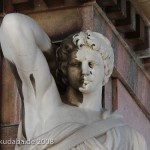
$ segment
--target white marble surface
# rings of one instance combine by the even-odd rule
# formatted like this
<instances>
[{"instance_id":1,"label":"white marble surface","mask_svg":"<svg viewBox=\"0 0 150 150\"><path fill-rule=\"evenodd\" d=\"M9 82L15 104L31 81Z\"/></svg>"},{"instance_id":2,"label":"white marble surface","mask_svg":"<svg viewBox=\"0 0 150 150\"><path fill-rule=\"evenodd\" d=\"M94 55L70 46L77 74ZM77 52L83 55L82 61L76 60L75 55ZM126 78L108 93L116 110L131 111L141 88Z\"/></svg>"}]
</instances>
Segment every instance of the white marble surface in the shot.
<instances>
[{"instance_id":1,"label":"white marble surface","mask_svg":"<svg viewBox=\"0 0 150 150\"><path fill-rule=\"evenodd\" d=\"M47 51L50 55L51 51L51 42L47 35L39 26L36 22L27 16L15 13L4 16L5 17L0 28L0 40L4 57L15 66L23 84L22 83L22 88L24 100L25 116L25 127L26 139L22 133L22 122L20 125L18 132L18 138L21 139L27 140L46 139L53 139L55 144L33 145L16 145L16 150L45 150L43 149L52 150L100 150L146 150L146 145L142 136L134 130L128 127L121 117L116 113L110 114L106 111L103 111L101 105L101 91L102 87L108 80L112 72L113 64L113 51L109 42L102 34L90 31L78 33L79 34L73 37L73 42L78 43L78 48L76 60L80 62L83 75L84 73L83 83L79 90L83 95L83 103L79 105L79 107L70 106L62 103L56 85L45 58L42 52ZM93 135L94 130L98 131ZM83 45L83 43L87 43L88 45ZM100 124L97 126L94 124L96 123ZM32 75L32 81L30 80ZM90 37L85 39L85 37Z\"/></svg>"}]
</instances>

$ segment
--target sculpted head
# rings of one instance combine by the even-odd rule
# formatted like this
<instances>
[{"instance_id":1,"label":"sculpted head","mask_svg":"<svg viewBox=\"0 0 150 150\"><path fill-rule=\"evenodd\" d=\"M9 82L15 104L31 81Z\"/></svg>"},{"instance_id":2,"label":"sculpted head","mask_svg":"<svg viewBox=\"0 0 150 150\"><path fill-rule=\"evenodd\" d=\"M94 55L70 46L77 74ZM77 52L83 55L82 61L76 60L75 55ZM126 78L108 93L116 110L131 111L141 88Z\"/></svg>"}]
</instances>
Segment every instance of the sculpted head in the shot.
<instances>
[{"instance_id":1,"label":"sculpted head","mask_svg":"<svg viewBox=\"0 0 150 150\"><path fill-rule=\"evenodd\" d=\"M57 76L59 79L59 83L64 86L69 87L68 86L82 93L88 93L92 92L96 90L97 86L101 86L106 84L112 72L114 63L114 57L112 48L110 43L108 39L103 36L102 34L90 31L85 31L87 32L81 32L69 37L66 39L64 41L60 47L57 51L57 59L58 65Z\"/></svg>"}]
</instances>

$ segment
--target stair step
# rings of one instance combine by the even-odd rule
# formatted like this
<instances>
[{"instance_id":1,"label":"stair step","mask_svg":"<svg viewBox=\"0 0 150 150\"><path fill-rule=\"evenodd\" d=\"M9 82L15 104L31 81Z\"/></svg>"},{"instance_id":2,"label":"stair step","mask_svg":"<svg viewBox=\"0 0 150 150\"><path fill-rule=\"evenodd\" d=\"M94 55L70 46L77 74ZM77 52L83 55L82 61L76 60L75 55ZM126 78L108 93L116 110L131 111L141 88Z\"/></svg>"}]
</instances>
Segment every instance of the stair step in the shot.
<instances>
[{"instance_id":1,"label":"stair step","mask_svg":"<svg viewBox=\"0 0 150 150\"><path fill-rule=\"evenodd\" d=\"M126 43L134 50L135 46L138 45L143 45L144 44L143 40L142 40L139 38L134 38L132 39L125 39ZM147 47L143 48L146 49L146 48ZM141 48L141 50L142 50L142 49Z\"/></svg>"},{"instance_id":2,"label":"stair step","mask_svg":"<svg viewBox=\"0 0 150 150\"><path fill-rule=\"evenodd\" d=\"M132 39L125 39L125 40L127 43L135 52L140 51L147 50L149 47L149 45L147 41L143 41L143 39L139 38L134 38Z\"/></svg>"},{"instance_id":3,"label":"stair step","mask_svg":"<svg viewBox=\"0 0 150 150\"><path fill-rule=\"evenodd\" d=\"M145 58L143 59L142 60L142 61L144 65L144 67L150 67L150 58Z\"/></svg>"},{"instance_id":4,"label":"stair step","mask_svg":"<svg viewBox=\"0 0 150 150\"><path fill-rule=\"evenodd\" d=\"M150 76L150 67L146 67L145 65L145 69Z\"/></svg>"},{"instance_id":5,"label":"stair step","mask_svg":"<svg viewBox=\"0 0 150 150\"><path fill-rule=\"evenodd\" d=\"M136 22L135 20L136 30L135 31L127 32L125 34L124 38L128 39L139 38L140 34L140 17L137 13L136 16Z\"/></svg>"},{"instance_id":6,"label":"stair step","mask_svg":"<svg viewBox=\"0 0 150 150\"><path fill-rule=\"evenodd\" d=\"M149 48L149 46L147 42L143 42L145 43L139 44L139 43L134 46L133 49L135 52L139 52L145 50Z\"/></svg>"},{"instance_id":7,"label":"stair step","mask_svg":"<svg viewBox=\"0 0 150 150\"><path fill-rule=\"evenodd\" d=\"M121 19L126 17L126 0L117 0L117 4L112 6L108 6L104 8L106 9L104 10L107 14L107 16L111 19Z\"/></svg>"},{"instance_id":8,"label":"stair step","mask_svg":"<svg viewBox=\"0 0 150 150\"><path fill-rule=\"evenodd\" d=\"M106 13L111 13L119 10L120 12L122 8L123 10L124 5L127 5L125 4L126 0L117 0L117 3L115 5L111 5L106 7L105 10Z\"/></svg>"},{"instance_id":9,"label":"stair step","mask_svg":"<svg viewBox=\"0 0 150 150\"><path fill-rule=\"evenodd\" d=\"M150 58L150 48L149 48L145 50L136 51L137 56L142 59L149 58Z\"/></svg>"},{"instance_id":10,"label":"stair step","mask_svg":"<svg viewBox=\"0 0 150 150\"><path fill-rule=\"evenodd\" d=\"M134 5L128 0L117 0L115 4L111 5L105 7L104 11L105 11L107 15L115 26L116 28L124 38L125 40L134 51L145 50L149 48L149 37L150 35L146 27L145 28L145 23L135 9ZM101 4L105 2L101 0Z\"/></svg>"},{"instance_id":11,"label":"stair step","mask_svg":"<svg viewBox=\"0 0 150 150\"><path fill-rule=\"evenodd\" d=\"M149 29L145 27L145 24L142 18L140 16L140 38L143 39L144 43L148 42L146 41L147 39L147 34L148 36L147 32L148 34L147 30L148 31L147 29Z\"/></svg>"},{"instance_id":12,"label":"stair step","mask_svg":"<svg viewBox=\"0 0 150 150\"><path fill-rule=\"evenodd\" d=\"M142 42L142 45L141 43L137 43L133 48L134 51L139 51L148 49L150 46L149 41L150 43L149 38L149 34L150 30L149 27L146 27L143 20L141 18L140 21L140 34L139 38Z\"/></svg>"},{"instance_id":13,"label":"stair step","mask_svg":"<svg viewBox=\"0 0 150 150\"><path fill-rule=\"evenodd\" d=\"M130 31L131 33L131 31L135 31L136 29L136 22L135 24L136 20L136 15L135 15L136 13L134 8L129 1L125 4L127 5L126 12L126 18L120 19L115 20L115 24L114 24L119 32L124 32L122 33Z\"/></svg>"}]
</instances>

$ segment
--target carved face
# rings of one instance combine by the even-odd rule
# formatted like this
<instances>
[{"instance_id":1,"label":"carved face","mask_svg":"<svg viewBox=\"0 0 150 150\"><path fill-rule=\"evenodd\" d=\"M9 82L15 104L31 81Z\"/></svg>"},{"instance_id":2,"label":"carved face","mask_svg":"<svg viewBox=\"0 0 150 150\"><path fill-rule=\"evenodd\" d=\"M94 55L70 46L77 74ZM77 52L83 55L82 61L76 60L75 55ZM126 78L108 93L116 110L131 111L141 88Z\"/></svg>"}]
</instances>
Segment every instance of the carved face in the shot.
<instances>
[{"instance_id":1,"label":"carved face","mask_svg":"<svg viewBox=\"0 0 150 150\"><path fill-rule=\"evenodd\" d=\"M68 62L69 66L68 67L68 78L70 86L71 86L75 89L78 90L83 93L88 93L94 91L97 87L98 85L102 84L104 77L104 65L100 54L99 53L99 52L91 50L89 47L85 46L84 46L78 50L71 53Z\"/></svg>"}]
</instances>

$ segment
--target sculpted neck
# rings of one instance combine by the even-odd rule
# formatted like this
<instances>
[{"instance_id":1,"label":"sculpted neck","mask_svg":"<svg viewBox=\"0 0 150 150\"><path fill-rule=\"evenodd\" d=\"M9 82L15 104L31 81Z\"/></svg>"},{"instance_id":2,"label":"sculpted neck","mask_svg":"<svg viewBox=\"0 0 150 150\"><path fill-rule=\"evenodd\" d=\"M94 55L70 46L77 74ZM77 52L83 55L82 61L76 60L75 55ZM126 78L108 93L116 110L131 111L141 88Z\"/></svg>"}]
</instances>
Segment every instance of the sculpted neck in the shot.
<instances>
[{"instance_id":1,"label":"sculpted neck","mask_svg":"<svg viewBox=\"0 0 150 150\"><path fill-rule=\"evenodd\" d=\"M93 92L83 94L83 103L82 103L78 106L81 108L83 108L95 111L101 111L102 109L102 86L100 85L96 87L95 91L91 91Z\"/></svg>"},{"instance_id":2,"label":"sculpted neck","mask_svg":"<svg viewBox=\"0 0 150 150\"><path fill-rule=\"evenodd\" d=\"M66 103L77 106L78 107L85 109L87 109L95 111L101 111L102 109L102 102L101 104L102 98L101 100L102 94L102 88L101 84L95 89L96 90L89 93L81 93L81 92L76 90L71 87L70 86L67 90L67 94L65 98L67 99Z\"/></svg>"}]
</instances>

